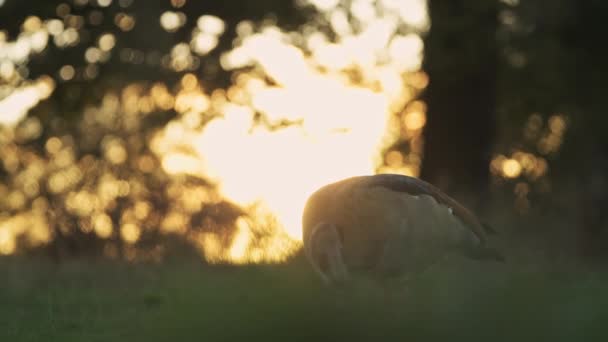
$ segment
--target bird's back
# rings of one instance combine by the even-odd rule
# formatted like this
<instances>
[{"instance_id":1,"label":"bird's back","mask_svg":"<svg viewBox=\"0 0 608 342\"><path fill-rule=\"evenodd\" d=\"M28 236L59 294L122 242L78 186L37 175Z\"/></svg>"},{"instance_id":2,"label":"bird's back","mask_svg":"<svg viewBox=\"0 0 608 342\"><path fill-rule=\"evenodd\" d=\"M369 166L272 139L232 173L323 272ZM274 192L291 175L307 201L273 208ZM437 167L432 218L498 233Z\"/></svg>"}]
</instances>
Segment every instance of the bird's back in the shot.
<instances>
[{"instance_id":1,"label":"bird's back","mask_svg":"<svg viewBox=\"0 0 608 342\"><path fill-rule=\"evenodd\" d=\"M400 181L410 181L406 176L384 175L351 178L323 187L311 196L304 212L304 236L305 242L312 226L322 221L335 224L342 238L342 251L345 264L352 269L364 269L383 268L389 272L393 271L398 272L405 268L418 268L441 257L449 247L466 240L478 240L473 232L462 224L445 205L438 203L436 197L423 190L417 192L399 191Z\"/></svg>"}]
</instances>

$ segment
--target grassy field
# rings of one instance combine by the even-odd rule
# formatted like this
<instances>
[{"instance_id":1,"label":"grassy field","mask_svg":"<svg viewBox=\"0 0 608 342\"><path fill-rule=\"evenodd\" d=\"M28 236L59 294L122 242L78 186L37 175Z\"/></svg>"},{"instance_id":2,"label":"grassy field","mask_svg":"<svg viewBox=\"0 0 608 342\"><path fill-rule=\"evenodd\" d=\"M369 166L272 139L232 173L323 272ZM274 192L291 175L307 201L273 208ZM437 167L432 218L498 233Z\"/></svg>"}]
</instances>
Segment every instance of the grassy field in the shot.
<instances>
[{"instance_id":1,"label":"grassy field","mask_svg":"<svg viewBox=\"0 0 608 342\"><path fill-rule=\"evenodd\" d=\"M507 265L475 264L460 260L436 268L413 280L406 295L400 296L391 304L370 284L362 284L346 292L337 292L324 288L300 256L287 264L274 266L210 267L195 261L170 261L160 264L131 265L104 261L77 261L56 265L44 261L0 258L0 341L263 341L380 340L393 341L397 339L434 340L438 339L509 341L518 340L585 341L606 341L608 337L608 276L597 271L577 269L543 269L527 266L521 261Z\"/></svg>"},{"instance_id":2,"label":"grassy field","mask_svg":"<svg viewBox=\"0 0 608 342\"><path fill-rule=\"evenodd\" d=\"M345 292L337 292L323 287L302 258L298 257L284 266L210 267L195 261L170 261L157 265L133 265L101 261L75 261L57 265L46 261L10 258L0 259L0 341L312 341L375 340L392 341L410 338L414 340L517 341L523 340L548 341L608 341L608 273L572 268L559 270L527 266L522 260L506 265L475 264L460 260L438 267L411 281L408 292L391 303L369 284L361 284Z\"/></svg>"}]
</instances>

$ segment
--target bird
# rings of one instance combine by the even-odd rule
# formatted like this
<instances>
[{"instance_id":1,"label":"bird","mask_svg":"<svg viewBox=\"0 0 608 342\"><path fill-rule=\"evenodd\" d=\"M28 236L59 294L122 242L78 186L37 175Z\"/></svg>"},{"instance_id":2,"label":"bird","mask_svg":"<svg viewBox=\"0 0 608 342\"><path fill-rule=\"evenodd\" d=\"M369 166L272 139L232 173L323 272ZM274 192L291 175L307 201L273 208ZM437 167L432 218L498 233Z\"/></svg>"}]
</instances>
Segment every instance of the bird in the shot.
<instances>
[{"instance_id":1,"label":"bird","mask_svg":"<svg viewBox=\"0 0 608 342\"><path fill-rule=\"evenodd\" d=\"M361 275L373 278L382 282L388 279L407 277L424 271L450 254L458 254L477 260L490 260L504 262L505 258L499 251L488 244L488 234L495 232L489 225L483 223L468 209L434 186L418 178L397 174L379 174L352 177L326 185L315 191L306 202L302 218L303 243L305 255L314 270L326 285L342 285Z\"/></svg>"}]
</instances>

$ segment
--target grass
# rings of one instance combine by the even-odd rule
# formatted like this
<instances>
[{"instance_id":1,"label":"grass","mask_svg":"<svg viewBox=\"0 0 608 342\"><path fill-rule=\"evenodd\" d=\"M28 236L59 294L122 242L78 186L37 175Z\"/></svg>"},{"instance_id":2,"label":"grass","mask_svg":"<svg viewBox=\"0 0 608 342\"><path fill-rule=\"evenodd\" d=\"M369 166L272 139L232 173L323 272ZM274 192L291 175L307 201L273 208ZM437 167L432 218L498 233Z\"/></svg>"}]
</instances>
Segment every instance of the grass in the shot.
<instances>
[{"instance_id":1,"label":"grass","mask_svg":"<svg viewBox=\"0 0 608 342\"><path fill-rule=\"evenodd\" d=\"M194 261L168 261L162 264L131 265L104 261L73 261L58 265L42 260L15 258L0 259L0 341L342 341L346 340L393 341L406 339L416 341L442 340L489 341L608 341L608 273L577 268L532 266L521 259L506 265L475 264L460 260L436 268L412 280L406 295L390 305L372 285L361 284L344 293L323 287L301 256L286 265L236 267L209 267Z\"/></svg>"}]
</instances>

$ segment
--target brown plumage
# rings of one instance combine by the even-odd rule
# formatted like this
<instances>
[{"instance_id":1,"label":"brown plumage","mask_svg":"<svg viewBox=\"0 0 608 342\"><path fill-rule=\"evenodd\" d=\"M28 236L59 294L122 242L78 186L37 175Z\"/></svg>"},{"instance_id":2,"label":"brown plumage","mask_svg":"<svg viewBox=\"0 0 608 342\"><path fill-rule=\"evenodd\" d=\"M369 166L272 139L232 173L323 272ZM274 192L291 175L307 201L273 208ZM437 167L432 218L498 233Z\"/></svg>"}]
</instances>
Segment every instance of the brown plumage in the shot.
<instances>
[{"instance_id":1,"label":"brown plumage","mask_svg":"<svg viewBox=\"0 0 608 342\"><path fill-rule=\"evenodd\" d=\"M305 252L314 269L326 283L345 282L352 273L363 273L384 278L403 275L423 270L449 253L458 253L476 259L504 260L500 254L487 246L486 229L473 213L434 186L416 178L391 174L354 177L321 187L308 199L303 216L303 237Z\"/></svg>"}]
</instances>

